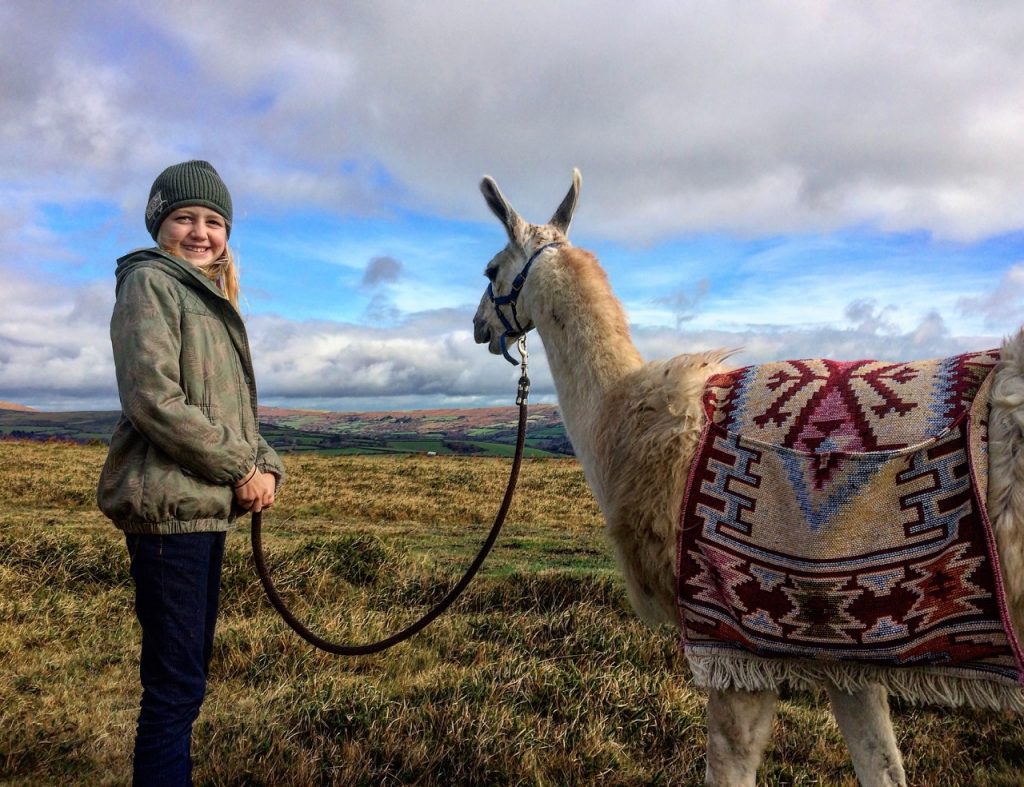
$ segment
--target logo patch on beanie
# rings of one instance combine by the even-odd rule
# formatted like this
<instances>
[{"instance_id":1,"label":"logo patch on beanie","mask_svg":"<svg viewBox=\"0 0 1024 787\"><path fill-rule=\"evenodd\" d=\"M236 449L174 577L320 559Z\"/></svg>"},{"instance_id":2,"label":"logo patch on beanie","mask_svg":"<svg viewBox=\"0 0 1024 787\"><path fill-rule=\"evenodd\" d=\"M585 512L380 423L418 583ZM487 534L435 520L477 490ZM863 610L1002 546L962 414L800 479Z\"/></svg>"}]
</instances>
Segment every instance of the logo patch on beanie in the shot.
<instances>
[{"instance_id":1,"label":"logo patch on beanie","mask_svg":"<svg viewBox=\"0 0 1024 787\"><path fill-rule=\"evenodd\" d=\"M166 200L163 200L162 191L158 191L154 193L149 202L146 209L146 218L147 222L152 222L156 216L160 213L167 204Z\"/></svg>"}]
</instances>

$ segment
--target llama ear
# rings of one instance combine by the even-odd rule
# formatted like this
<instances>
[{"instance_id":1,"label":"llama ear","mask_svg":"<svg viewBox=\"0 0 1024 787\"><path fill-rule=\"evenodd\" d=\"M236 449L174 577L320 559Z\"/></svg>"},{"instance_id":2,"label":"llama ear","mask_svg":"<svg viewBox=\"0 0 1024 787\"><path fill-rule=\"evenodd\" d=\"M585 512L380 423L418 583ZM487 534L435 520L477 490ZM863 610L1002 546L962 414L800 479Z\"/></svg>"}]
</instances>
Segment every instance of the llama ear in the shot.
<instances>
[{"instance_id":1,"label":"llama ear","mask_svg":"<svg viewBox=\"0 0 1024 787\"><path fill-rule=\"evenodd\" d=\"M517 229L522 227L523 221L501 193L493 179L489 176L485 176L481 182L480 188L488 205L492 211L499 219L503 223L510 240L515 243L521 243L522 239L517 236Z\"/></svg>"},{"instance_id":2,"label":"llama ear","mask_svg":"<svg viewBox=\"0 0 1024 787\"><path fill-rule=\"evenodd\" d=\"M578 168L573 168L573 175L572 184L567 194L549 222L553 226L559 230L566 236L577 205L581 183L581 174Z\"/></svg>"}]
</instances>

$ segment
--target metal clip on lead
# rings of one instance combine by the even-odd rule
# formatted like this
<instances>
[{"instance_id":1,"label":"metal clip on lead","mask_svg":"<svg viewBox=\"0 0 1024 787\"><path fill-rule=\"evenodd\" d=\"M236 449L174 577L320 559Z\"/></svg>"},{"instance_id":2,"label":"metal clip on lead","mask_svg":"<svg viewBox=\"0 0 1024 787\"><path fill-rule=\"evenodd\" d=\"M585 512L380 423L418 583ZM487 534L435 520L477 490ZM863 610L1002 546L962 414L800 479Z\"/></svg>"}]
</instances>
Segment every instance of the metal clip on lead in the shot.
<instances>
[{"instance_id":1,"label":"metal clip on lead","mask_svg":"<svg viewBox=\"0 0 1024 787\"><path fill-rule=\"evenodd\" d=\"M519 336L517 343L517 348L521 358L521 375L519 381L516 402L517 407L525 404L527 400L529 392L530 382L528 375L528 352L526 344L526 334Z\"/></svg>"}]
</instances>

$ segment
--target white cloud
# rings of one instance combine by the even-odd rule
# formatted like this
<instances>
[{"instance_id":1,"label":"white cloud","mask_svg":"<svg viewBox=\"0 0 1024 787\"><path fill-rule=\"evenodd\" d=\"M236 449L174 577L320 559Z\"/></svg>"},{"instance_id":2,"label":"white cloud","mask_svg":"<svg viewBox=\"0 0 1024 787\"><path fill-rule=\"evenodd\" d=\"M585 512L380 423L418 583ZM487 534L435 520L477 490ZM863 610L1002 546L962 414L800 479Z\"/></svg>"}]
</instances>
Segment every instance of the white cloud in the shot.
<instances>
[{"instance_id":1,"label":"white cloud","mask_svg":"<svg viewBox=\"0 0 1024 787\"><path fill-rule=\"evenodd\" d=\"M962 312L973 314L979 314L985 319L987 324L1001 326L1016 326L1024 323L1024 263L1018 263L1005 272L998 283L989 292L976 296L965 296L960 298L957 305Z\"/></svg>"},{"instance_id":2,"label":"white cloud","mask_svg":"<svg viewBox=\"0 0 1024 787\"><path fill-rule=\"evenodd\" d=\"M113 362L109 348L108 327L113 300L112 288L95 286L72 289L52 283L31 281L11 276L0 290L0 399L35 405L45 409L69 409L81 406L87 401L100 401L109 407L116 403Z\"/></svg>"},{"instance_id":3,"label":"white cloud","mask_svg":"<svg viewBox=\"0 0 1024 787\"><path fill-rule=\"evenodd\" d=\"M851 328L823 327L813 328L782 326L732 331L673 331L666 329L637 329L634 336L636 343L646 358L667 358L685 352L697 352L721 348L737 350L731 361L738 366L788 359L807 358L913 360L941 357L999 346L1000 340L994 336L971 337L950 335L941 317L934 312L923 316L910 332L899 333L860 326Z\"/></svg>"},{"instance_id":4,"label":"white cloud","mask_svg":"<svg viewBox=\"0 0 1024 787\"><path fill-rule=\"evenodd\" d=\"M470 310L447 309L410 314L390 327L376 327L321 320L300 321L265 315L250 316L248 323L262 401L284 406L321 407L348 410L400 407L465 406L513 402L517 370L473 341ZM76 289L14 277L0 292L0 398L47 409L116 409L116 394L107 327L114 297L109 283ZM731 330L672 330L668 328L634 328L634 338L643 355L651 359L721 347L738 349L736 364L802 357L913 359L940 356L997 345L997 338L953 336L937 313L926 313L906 332L886 321L884 308L860 300L847 305L850 328L775 325ZM554 388L541 343L534 334L531 340L532 402L554 401Z\"/></svg>"},{"instance_id":5,"label":"white cloud","mask_svg":"<svg viewBox=\"0 0 1024 787\"><path fill-rule=\"evenodd\" d=\"M473 343L470 312L445 311L416 314L396 328L377 328L325 321L290 321L279 318L253 317L249 322L262 395L273 399L292 397L331 399L346 398L441 396L467 397L500 394L507 381L507 373L496 362L490 363L487 352Z\"/></svg>"}]
</instances>

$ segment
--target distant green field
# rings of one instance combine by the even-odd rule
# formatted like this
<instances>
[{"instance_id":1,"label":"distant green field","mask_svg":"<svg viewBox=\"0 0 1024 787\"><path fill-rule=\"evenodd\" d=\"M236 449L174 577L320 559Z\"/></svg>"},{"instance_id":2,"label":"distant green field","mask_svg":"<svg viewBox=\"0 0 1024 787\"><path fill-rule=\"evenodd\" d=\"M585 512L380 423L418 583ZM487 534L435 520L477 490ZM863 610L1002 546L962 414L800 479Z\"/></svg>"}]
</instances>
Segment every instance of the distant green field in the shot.
<instances>
[{"instance_id":1,"label":"distant green field","mask_svg":"<svg viewBox=\"0 0 1024 787\"><path fill-rule=\"evenodd\" d=\"M413 453L426 453L430 452L443 453L451 453L450 449L444 446L442 440L438 439L432 440L389 440L386 444L388 448Z\"/></svg>"},{"instance_id":2,"label":"distant green field","mask_svg":"<svg viewBox=\"0 0 1024 787\"><path fill-rule=\"evenodd\" d=\"M435 453L441 455L470 453L480 456L509 457L514 451L514 433L510 437L508 428L476 429L478 440L452 439L441 431L421 432L411 431L402 425L409 419L391 419L396 429L385 437L361 437L362 421L338 422L328 431L303 430L299 425L316 423L320 416L297 416L288 419L293 427L261 423L261 432L270 444L282 452L315 452L327 455ZM43 440L67 440L82 443L107 443L119 416L117 412L38 413L0 410L0 438ZM564 437L564 429L532 428L527 439L527 456L565 456L550 450L547 444L538 445L539 440ZM458 422L459 416L433 416L431 421Z\"/></svg>"}]
</instances>

